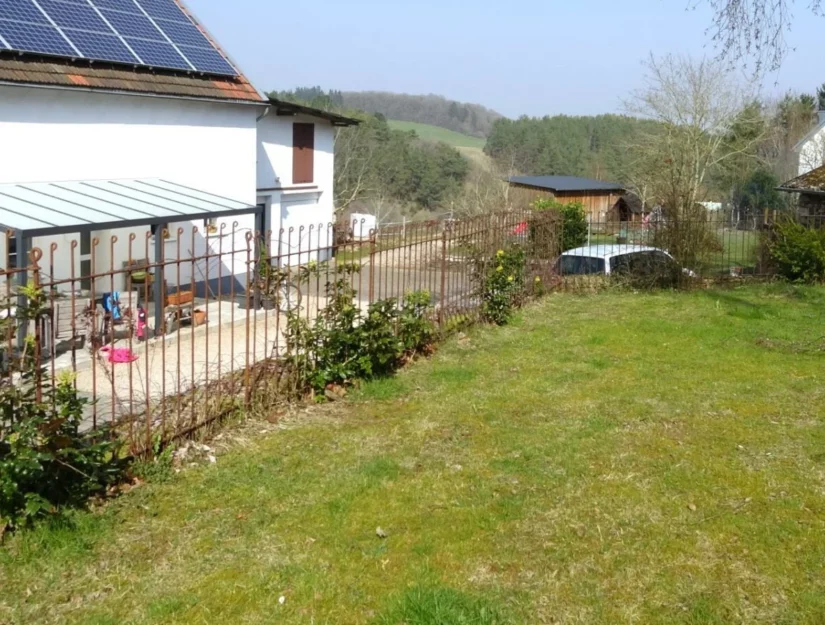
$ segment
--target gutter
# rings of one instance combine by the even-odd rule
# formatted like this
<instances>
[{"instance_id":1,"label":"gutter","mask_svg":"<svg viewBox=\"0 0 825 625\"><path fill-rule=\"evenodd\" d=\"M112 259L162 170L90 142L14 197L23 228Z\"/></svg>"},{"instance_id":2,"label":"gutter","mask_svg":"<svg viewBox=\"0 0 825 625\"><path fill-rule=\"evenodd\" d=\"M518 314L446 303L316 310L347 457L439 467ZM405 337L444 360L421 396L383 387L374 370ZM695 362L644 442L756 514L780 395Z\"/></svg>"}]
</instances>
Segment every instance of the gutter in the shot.
<instances>
[{"instance_id":1,"label":"gutter","mask_svg":"<svg viewBox=\"0 0 825 625\"><path fill-rule=\"evenodd\" d=\"M820 195L825 196L825 191L814 190L804 189L796 189L785 187L777 187L776 190L789 193L795 193L809 195Z\"/></svg>"}]
</instances>

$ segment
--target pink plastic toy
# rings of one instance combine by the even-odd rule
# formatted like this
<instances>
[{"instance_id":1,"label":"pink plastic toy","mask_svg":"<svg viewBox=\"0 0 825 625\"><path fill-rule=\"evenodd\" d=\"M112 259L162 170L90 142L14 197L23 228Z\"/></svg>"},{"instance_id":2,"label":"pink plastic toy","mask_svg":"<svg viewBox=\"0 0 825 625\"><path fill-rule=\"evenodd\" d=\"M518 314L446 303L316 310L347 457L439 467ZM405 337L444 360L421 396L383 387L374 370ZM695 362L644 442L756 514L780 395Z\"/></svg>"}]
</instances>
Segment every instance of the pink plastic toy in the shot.
<instances>
[{"instance_id":1,"label":"pink plastic toy","mask_svg":"<svg viewBox=\"0 0 825 625\"><path fill-rule=\"evenodd\" d=\"M109 346L105 346L99 349L101 353L107 354L107 358L108 362L116 364L126 364L134 362L138 360L139 356L135 354L128 348L112 348Z\"/></svg>"}]
</instances>

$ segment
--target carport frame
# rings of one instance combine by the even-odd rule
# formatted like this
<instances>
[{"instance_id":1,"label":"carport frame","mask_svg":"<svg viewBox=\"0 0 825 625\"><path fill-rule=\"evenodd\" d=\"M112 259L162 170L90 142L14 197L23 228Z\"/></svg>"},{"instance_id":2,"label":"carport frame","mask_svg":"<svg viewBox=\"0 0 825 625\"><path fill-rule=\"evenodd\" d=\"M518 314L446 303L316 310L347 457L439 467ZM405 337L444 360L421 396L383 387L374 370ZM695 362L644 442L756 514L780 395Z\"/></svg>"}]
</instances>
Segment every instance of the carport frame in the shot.
<instances>
[{"instance_id":1,"label":"carport frame","mask_svg":"<svg viewBox=\"0 0 825 625\"><path fill-rule=\"evenodd\" d=\"M136 219L124 219L66 225L49 225L44 227L28 228L16 227L12 224L0 223L0 227L14 233L17 249L17 258L18 308L26 308L27 300L22 288L28 284L28 274L32 264L31 260L32 242L33 237L67 234L81 234L104 230L141 227L155 227L158 237L170 224L200 221L207 219L238 216L251 214L255 216L254 230L255 260L259 259L261 251L261 238L267 230L269 218L265 205L249 204L239 208L227 208L183 213L167 206L157 206L167 211L177 212L180 216L159 215ZM165 255L163 241L157 238L155 248L155 284L163 285L165 280ZM154 303L156 335L160 334L165 307L163 288L154 288ZM4 196L19 199L7 194L8 189L16 187L27 189L33 185L25 183L17 185L5 185L0 188L0 211L26 217L18 212L3 206ZM17 350L23 350L27 329L26 324L20 319L17 331ZM237 204L244 204L208 192L174 183L166 183L194 192ZM43 210L66 215L57 209L39 206ZM260 296L256 288L255 305L259 304ZM94 212L102 212L87 205L85 208ZM199 198L180 192L181 197ZM35 219L47 224L40 216ZM130 182L152 182L139 180ZM153 204L139 200L149 206ZM20 261L26 257L25 263Z\"/></svg>"}]
</instances>

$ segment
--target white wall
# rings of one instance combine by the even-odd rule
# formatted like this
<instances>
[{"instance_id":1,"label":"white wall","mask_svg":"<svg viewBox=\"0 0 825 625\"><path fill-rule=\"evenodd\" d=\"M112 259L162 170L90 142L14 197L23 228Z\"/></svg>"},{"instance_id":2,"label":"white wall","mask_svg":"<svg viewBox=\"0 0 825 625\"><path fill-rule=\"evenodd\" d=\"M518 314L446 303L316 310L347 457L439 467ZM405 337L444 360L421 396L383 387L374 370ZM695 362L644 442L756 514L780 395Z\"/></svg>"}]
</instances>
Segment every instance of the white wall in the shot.
<instances>
[{"instance_id":1,"label":"white wall","mask_svg":"<svg viewBox=\"0 0 825 625\"><path fill-rule=\"evenodd\" d=\"M824 164L825 164L825 126L823 126L801 146L800 150L799 171L799 176L803 175Z\"/></svg>"},{"instance_id":2,"label":"white wall","mask_svg":"<svg viewBox=\"0 0 825 625\"><path fill-rule=\"evenodd\" d=\"M292 265L313 260L327 260L329 253L325 248L331 244L331 231L329 227L334 220L334 197L333 193L335 128L327 121L307 116L277 116L273 111L258 124L258 148L257 181L259 203L266 201L270 206L270 226L273 231L270 253L289 257L287 262ZM314 179L312 183L295 185L292 180L293 162L293 123L315 123ZM278 234L282 229L283 233L279 241Z\"/></svg>"},{"instance_id":3,"label":"white wall","mask_svg":"<svg viewBox=\"0 0 825 625\"><path fill-rule=\"evenodd\" d=\"M256 201L256 119L264 109L254 106L38 88L0 86L0 183L158 177L252 204ZM120 269L128 258L129 230L94 233L102 239L96 257L96 270ZM36 238L33 244L43 250L45 264L52 241L58 245L55 257L56 278L68 277L70 272L70 245L75 235ZM145 227L134 231L133 258L145 258ZM112 234L117 234L116 257L111 259L109 241ZM241 228L253 228L253 217L241 218ZM182 241L191 241L191 224L178 224L187 228ZM226 271L246 271L245 263L237 263ZM166 257L176 252L174 243L166 242ZM75 272L79 275L79 246L75 252ZM235 244L246 246L243 234ZM99 287L110 290L110 280ZM190 278L187 273L180 281L185 284ZM124 288L123 283L114 285L117 291Z\"/></svg>"}]
</instances>

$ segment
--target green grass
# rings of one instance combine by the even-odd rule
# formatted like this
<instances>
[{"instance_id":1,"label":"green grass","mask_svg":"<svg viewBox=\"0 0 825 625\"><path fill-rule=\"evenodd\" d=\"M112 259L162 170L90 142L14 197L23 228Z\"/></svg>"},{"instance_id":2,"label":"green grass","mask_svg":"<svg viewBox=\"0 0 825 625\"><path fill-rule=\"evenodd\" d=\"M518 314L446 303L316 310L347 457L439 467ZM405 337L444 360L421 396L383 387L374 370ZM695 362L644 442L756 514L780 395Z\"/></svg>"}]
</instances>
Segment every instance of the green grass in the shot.
<instances>
[{"instance_id":1,"label":"green grass","mask_svg":"<svg viewBox=\"0 0 825 625\"><path fill-rule=\"evenodd\" d=\"M66 523L13 536L0 552L0 623L166 624L237 623L427 625L545 623L669 624L766 623L814 625L825 621L825 290L764 286L693 293L554 295L523 312L511 327L475 330L393 378L365 385L346 405L326 406L288 419L267 435L255 424L237 434L243 440L213 465L189 470L166 482L137 489L96 514L77 513ZM378 525L389 537L376 537Z\"/></svg>"},{"instance_id":2,"label":"green grass","mask_svg":"<svg viewBox=\"0 0 825 625\"><path fill-rule=\"evenodd\" d=\"M418 136L422 139L430 141L440 141L457 148L472 148L481 150L485 147L486 141L485 139L462 134L454 131L427 124L403 121L389 120L388 123L394 129L406 131L415 131Z\"/></svg>"}]
</instances>

